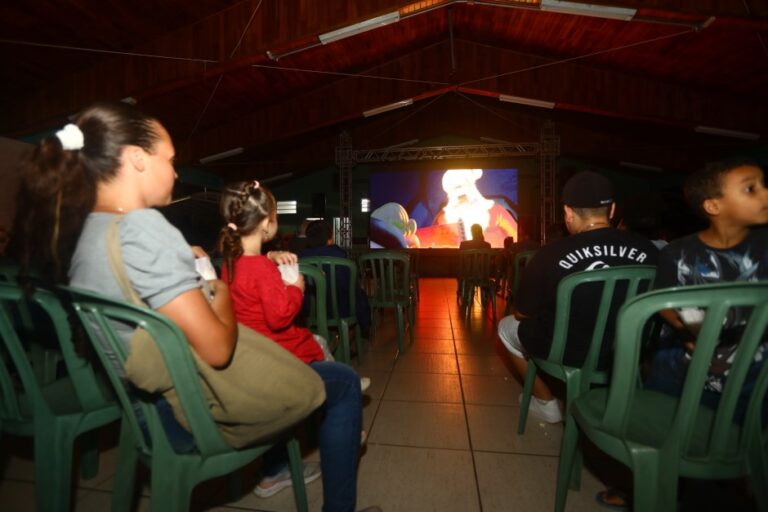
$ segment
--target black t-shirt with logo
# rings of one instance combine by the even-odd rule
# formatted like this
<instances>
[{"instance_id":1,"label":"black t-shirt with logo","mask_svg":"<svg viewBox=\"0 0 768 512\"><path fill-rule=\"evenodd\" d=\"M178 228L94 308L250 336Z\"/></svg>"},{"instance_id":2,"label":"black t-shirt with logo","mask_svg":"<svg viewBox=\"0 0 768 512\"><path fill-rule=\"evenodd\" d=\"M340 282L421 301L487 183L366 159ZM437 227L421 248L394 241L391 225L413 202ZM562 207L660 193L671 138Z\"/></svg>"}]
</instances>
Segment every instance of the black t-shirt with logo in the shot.
<instances>
[{"instance_id":1,"label":"black t-shirt with logo","mask_svg":"<svg viewBox=\"0 0 768 512\"><path fill-rule=\"evenodd\" d=\"M603 228L572 235L542 247L527 265L523 273L519 290L515 298L516 310L528 317L520 323L518 332L521 342L529 354L538 357L547 357L554 328L557 288L560 281L565 277L576 272L628 265L657 265L658 249L648 240L637 234L611 228ZM590 284L576 288L572 302L567 345L564 360L565 364L577 366L583 363L591 338L602 289L600 284ZM613 304L611 318L605 332L599 367L605 368L609 365L615 322L615 314L621 304Z\"/></svg>"}]
</instances>

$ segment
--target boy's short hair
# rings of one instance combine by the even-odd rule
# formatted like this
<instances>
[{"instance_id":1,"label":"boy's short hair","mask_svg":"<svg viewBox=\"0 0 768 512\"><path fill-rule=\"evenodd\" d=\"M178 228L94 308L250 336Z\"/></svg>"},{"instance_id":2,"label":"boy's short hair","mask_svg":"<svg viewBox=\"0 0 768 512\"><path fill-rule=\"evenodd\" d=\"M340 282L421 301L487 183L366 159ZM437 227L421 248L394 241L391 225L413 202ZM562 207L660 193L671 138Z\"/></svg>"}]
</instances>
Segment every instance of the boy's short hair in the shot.
<instances>
[{"instance_id":1,"label":"boy's short hair","mask_svg":"<svg viewBox=\"0 0 768 512\"><path fill-rule=\"evenodd\" d=\"M707 199L717 198L722 196L722 176L739 167L749 166L756 167L761 167L754 160L746 158L732 158L707 164L704 168L689 175L686 179L683 188L685 198L691 209L699 215L706 219L710 218L704 209L703 204Z\"/></svg>"},{"instance_id":2,"label":"boy's short hair","mask_svg":"<svg viewBox=\"0 0 768 512\"><path fill-rule=\"evenodd\" d=\"M309 243L311 247L317 247L325 245L328 240L332 238L333 234L333 226L326 220L322 219L311 222L307 227L306 234Z\"/></svg>"},{"instance_id":3,"label":"boy's short hair","mask_svg":"<svg viewBox=\"0 0 768 512\"><path fill-rule=\"evenodd\" d=\"M594 217L608 217L610 213L610 207L598 207L596 208L572 208L573 212L579 217L583 219Z\"/></svg>"}]
</instances>

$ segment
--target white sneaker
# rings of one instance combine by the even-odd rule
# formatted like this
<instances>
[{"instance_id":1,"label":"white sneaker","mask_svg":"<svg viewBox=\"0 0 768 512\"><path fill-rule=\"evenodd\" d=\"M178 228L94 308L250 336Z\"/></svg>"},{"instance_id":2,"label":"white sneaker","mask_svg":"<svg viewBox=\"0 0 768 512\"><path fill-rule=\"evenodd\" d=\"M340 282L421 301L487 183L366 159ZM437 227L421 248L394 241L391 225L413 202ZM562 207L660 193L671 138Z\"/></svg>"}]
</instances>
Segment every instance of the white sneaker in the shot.
<instances>
[{"instance_id":1,"label":"white sneaker","mask_svg":"<svg viewBox=\"0 0 768 512\"><path fill-rule=\"evenodd\" d=\"M534 396L531 396L528 413L536 418L547 423L558 423L563 421L563 418L560 405L559 400L555 399L547 401L539 399ZM519 401L522 402L522 393L519 397Z\"/></svg>"},{"instance_id":2,"label":"white sneaker","mask_svg":"<svg viewBox=\"0 0 768 512\"><path fill-rule=\"evenodd\" d=\"M371 383L371 379L368 377L361 377L360 380L361 392L364 392L370 387Z\"/></svg>"},{"instance_id":3,"label":"white sneaker","mask_svg":"<svg viewBox=\"0 0 768 512\"><path fill-rule=\"evenodd\" d=\"M293 485L290 473L290 469L286 467L277 474L271 477L266 477L262 478L253 491L255 495L261 498L268 498ZM316 480L322 475L319 463L304 463L303 468L304 482L307 484Z\"/></svg>"}]
</instances>

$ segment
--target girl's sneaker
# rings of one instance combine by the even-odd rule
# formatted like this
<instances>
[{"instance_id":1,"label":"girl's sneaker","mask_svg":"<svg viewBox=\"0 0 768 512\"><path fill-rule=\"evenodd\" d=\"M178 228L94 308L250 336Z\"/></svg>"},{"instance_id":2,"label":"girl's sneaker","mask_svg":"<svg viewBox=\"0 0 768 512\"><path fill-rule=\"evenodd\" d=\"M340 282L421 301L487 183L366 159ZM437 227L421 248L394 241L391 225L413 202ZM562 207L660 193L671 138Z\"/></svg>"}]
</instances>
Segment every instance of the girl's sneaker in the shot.
<instances>
[{"instance_id":1,"label":"girl's sneaker","mask_svg":"<svg viewBox=\"0 0 768 512\"><path fill-rule=\"evenodd\" d=\"M252 493L261 498L268 498L287 488L292 487L292 482L289 468L286 467L274 476L263 477L254 489ZM319 463L305 463L303 471L305 485L318 479L322 474Z\"/></svg>"}]
</instances>

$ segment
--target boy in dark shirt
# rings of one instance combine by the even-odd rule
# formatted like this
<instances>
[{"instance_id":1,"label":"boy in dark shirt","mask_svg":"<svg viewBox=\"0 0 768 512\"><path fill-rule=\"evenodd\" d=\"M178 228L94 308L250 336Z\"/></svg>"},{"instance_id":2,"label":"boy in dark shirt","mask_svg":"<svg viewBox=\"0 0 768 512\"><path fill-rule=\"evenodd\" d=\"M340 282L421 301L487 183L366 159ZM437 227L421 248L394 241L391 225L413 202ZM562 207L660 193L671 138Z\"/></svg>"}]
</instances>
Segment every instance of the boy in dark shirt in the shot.
<instances>
[{"instance_id":1,"label":"boy in dark shirt","mask_svg":"<svg viewBox=\"0 0 768 512\"><path fill-rule=\"evenodd\" d=\"M768 190L765 186L763 171L753 162L741 160L714 163L688 177L684 187L685 195L691 207L709 221L709 226L701 232L673 241L661 251L656 278L655 288L738 281L755 281L768 279L768 205ZM692 342L703 319L704 311L693 308L682 310L667 310L661 314L678 334L684 344L658 351L645 387L675 395L680 395L689 357L687 351L695 349ZM702 400L705 405L716 406L730 367L730 359L736 350L738 337L749 312L734 308L712 361ZM762 344L755 355L756 363L768 356L768 342ZM736 415L737 421L743 415L742 411Z\"/></svg>"}]
</instances>

